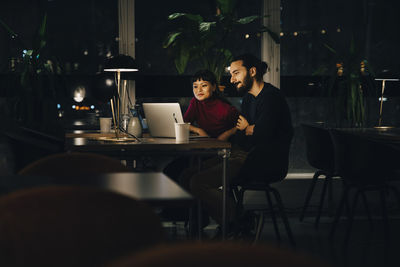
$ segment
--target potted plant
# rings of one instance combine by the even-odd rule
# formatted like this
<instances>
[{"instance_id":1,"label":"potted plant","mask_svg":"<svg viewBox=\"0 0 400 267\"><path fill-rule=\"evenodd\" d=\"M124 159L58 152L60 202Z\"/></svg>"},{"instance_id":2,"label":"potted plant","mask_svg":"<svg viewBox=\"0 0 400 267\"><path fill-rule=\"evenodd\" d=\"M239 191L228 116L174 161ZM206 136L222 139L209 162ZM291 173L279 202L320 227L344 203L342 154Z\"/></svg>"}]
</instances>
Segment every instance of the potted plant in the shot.
<instances>
[{"instance_id":1,"label":"potted plant","mask_svg":"<svg viewBox=\"0 0 400 267\"><path fill-rule=\"evenodd\" d=\"M366 123L365 119L366 115L366 97L374 87L371 78L371 71L369 63L362 54L360 49L358 49L354 37L352 37L348 46L348 50L339 51L326 44L323 45L330 51L333 56L331 62L327 65L322 66L313 74L324 75L329 75L328 95L334 98L334 111L336 124L341 127L345 121L347 126L356 127L363 127Z\"/></svg>"},{"instance_id":2,"label":"potted plant","mask_svg":"<svg viewBox=\"0 0 400 267\"><path fill-rule=\"evenodd\" d=\"M11 111L12 116L15 121L20 124L32 128L37 128L41 130L54 119L56 118L56 107L55 100L56 96L55 85L55 75L59 67L55 58L48 55L46 38L47 14L44 14L42 20L39 25L31 45L24 44L16 33L9 28L4 22L0 21L3 26L8 32L13 39L17 39L20 50L23 54L19 64L16 69L19 76L19 84L15 85L16 91L15 98L12 104Z\"/></svg>"},{"instance_id":3,"label":"potted plant","mask_svg":"<svg viewBox=\"0 0 400 267\"><path fill-rule=\"evenodd\" d=\"M203 68L211 70L217 76L217 80L221 85L221 80L227 66L232 58L232 53L227 44L233 40L236 34L242 26L251 23L263 17L255 15L238 18L235 12L237 0L216 0L216 14L212 16L213 20L207 21L200 15L184 13L174 13L168 16L169 20L175 23L176 29L168 34L163 44L163 47L170 50L174 58L175 66L179 74L183 74L189 61L197 61ZM273 38L275 42L279 42L279 36L261 25L258 30L260 32L268 32Z\"/></svg>"}]
</instances>

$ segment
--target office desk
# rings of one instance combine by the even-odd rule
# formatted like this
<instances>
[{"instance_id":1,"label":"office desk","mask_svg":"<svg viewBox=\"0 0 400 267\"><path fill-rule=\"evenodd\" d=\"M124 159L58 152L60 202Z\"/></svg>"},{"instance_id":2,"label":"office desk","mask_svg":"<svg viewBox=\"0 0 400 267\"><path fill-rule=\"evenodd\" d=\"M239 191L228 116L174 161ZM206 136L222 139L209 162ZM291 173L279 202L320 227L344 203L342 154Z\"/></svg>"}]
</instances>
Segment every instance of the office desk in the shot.
<instances>
[{"instance_id":1,"label":"office desk","mask_svg":"<svg viewBox=\"0 0 400 267\"><path fill-rule=\"evenodd\" d=\"M61 176L57 177L35 176L14 175L0 176L0 187L4 193L11 192L21 189L49 185L66 185L89 186L112 191L143 201L154 207L192 207L194 203L194 198L168 177L162 173L156 172L150 172L146 173L112 173L90 176L91 175L83 176L79 175L75 176Z\"/></svg>"},{"instance_id":2,"label":"office desk","mask_svg":"<svg viewBox=\"0 0 400 267\"><path fill-rule=\"evenodd\" d=\"M65 146L65 151L86 152L99 153L127 160L133 160L137 157L146 155L150 156L161 155L171 156L180 155L194 156L211 155L217 155L223 158L223 171L222 175L223 195L223 211L222 230L223 238L226 238L226 210L228 181L226 173L227 167L227 161L230 155L231 144L225 141L221 141L213 138L204 138L192 139L185 143L178 143L174 138L156 138L148 137L140 138L141 143L131 138L118 140L112 139L114 133L103 134L96 132L90 132L76 131L71 133L66 133Z\"/></svg>"},{"instance_id":3,"label":"office desk","mask_svg":"<svg viewBox=\"0 0 400 267\"><path fill-rule=\"evenodd\" d=\"M384 130L382 130L374 128L341 128L337 129L340 130L374 141L381 144L387 145L400 152L400 129L398 128L391 128Z\"/></svg>"}]
</instances>

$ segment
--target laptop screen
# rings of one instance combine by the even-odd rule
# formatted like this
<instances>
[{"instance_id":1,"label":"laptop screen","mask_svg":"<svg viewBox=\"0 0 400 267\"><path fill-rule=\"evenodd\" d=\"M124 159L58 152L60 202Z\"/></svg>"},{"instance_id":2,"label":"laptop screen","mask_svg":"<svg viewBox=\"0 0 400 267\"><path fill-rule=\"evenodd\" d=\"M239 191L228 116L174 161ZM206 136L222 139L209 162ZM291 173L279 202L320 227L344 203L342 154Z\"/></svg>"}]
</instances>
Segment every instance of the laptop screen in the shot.
<instances>
[{"instance_id":1,"label":"laptop screen","mask_svg":"<svg viewBox=\"0 0 400 267\"><path fill-rule=\"evenodd\" d=\"M183 123L183 118L181 110L179 103L143 103L143 109L146 120L149 130L151 136L156 137L171 137L175 138L175 117L178 123Z\"/></svg>"}]
</instances>

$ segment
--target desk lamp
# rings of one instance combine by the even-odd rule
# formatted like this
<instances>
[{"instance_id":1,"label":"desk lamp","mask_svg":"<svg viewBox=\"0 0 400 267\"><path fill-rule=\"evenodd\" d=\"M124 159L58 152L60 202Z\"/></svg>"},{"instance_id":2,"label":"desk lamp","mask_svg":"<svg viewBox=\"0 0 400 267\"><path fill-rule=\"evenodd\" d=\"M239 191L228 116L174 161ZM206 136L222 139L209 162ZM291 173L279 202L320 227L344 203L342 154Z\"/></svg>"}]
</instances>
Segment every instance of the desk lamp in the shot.
<instances>
[{"instance_id":1,"label":"desk lamp","mask_svg":"<svg viewBox=\"0 0 400 267\"><path fill-rule=\"evenodd\" d=\"M136 72L139 70L135 61L132 57L125 55L119 55L110 58L105 62L104 71L107 72L114 72L117 86L117 91L113 95L110 101L113 119L116 138L119 139L119 135L121 131L127 132L121 128L121 116L124 114L121 114L121 110L124 110L124 106L126 102L127 96L126 84L126 80L123 80L123 86L121 86L121 73L132 72ZM137 140L136 136L132 136Z\"/></svg>"},{"instance_id":2,"label":"desk lamp","mask_svg":"<svg viewBox=\"0 0 400 267\"><path fill-rule=\"evenodd\" d=\"M383 130L391 128L393 128L393 126L384 126L382 125L383 115L382 117L383 111L383 101L385 86L386 82L397 82L400 80L397 78L393 78L393 76L388 74L390 73L386 70L387 71L383 71L380 75L377 76L380 78L375 78L376 81L380 81L382 82L381 91L380 105L379 112L379 117L378 126L375 126L374 128Z\"/></svg>"}]
</instances>

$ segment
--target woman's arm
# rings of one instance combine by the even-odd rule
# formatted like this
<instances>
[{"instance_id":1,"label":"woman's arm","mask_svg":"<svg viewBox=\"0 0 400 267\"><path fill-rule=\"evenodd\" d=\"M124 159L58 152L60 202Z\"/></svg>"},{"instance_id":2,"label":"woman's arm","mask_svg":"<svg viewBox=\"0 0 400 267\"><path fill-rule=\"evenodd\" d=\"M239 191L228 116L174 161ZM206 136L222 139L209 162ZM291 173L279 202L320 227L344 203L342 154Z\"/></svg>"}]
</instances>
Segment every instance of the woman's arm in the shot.
<instances>
[{"instance_id":1,"label":"woman's arm","mask_svg":"<svg viewBox=\"0 0 400 267\"><path fill-rule=\"evenodd\" d=\"M237 129L238 128L234 127L224 132L217 137L218 141L219 140L225 141L229 139L229 137L236 133Z\"/></svg>"},{"instance_id":2,"label":"woman's arm","mask_svg":"<svg viewBox=\"0 0 400 267\"><path fill-rule=\"evenodd\" d=\"M189 130L194 133L198 134L200 136L208 136L208 134L202 129L198 127L196 127L192 125L190 125Z\"/></svg>"}]
</instances>

